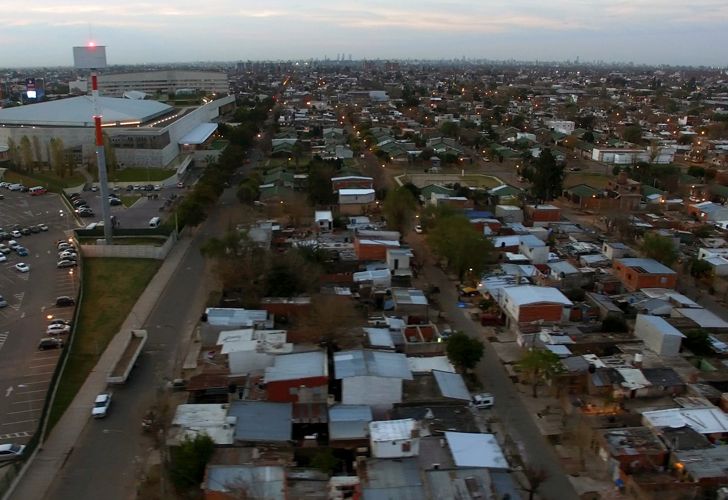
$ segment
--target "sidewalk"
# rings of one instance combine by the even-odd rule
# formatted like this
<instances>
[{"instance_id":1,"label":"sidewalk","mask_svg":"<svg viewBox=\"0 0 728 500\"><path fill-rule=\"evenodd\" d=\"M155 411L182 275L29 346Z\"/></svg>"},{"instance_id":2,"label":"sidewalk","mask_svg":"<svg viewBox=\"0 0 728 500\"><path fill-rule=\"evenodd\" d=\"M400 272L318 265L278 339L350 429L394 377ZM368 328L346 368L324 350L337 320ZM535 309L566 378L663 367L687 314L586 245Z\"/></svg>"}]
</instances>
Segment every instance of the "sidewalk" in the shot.
<instances>
[{"instance_id":1,"label":"sidewalk","mask_svg":"<svg viewBox=\"0 0 728 500\"><path fill-rule=\"evenodd\" d=\"M188 236L179 240L138 300L120 329L119 333L113 338L75 397L44 443L26 465L4 499L41 500L52 483L56 475L72 452L75 444L89 419L89 411L97 394L104 391L107 385L107 376L123 352L128 330L140 328L152 312L158 300L192 243L192 239Z\"/></svg>"}]
</instances>

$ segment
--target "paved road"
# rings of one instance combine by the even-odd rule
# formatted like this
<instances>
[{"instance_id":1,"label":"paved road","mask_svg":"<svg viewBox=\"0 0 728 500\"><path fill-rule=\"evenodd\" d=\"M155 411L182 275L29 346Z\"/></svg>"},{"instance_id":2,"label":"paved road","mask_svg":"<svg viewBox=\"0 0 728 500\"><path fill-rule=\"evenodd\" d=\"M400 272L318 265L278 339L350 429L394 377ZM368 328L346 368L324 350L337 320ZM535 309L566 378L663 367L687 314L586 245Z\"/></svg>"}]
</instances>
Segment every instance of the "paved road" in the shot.
<instances>
[{"instance_id":1,"label":"paved road","mask_svg":"<svg viewBox=\"0 0 728 500\"><path fill-rule=\"evenodd\" d=\"M66 237L65 231L74 225L74 220L58 215L63 206L58 196L54 194L32 197L27 193L2 190L4 199L0 201L0 226L7 230L14 224L25 226L43 223L49 226L49 231L24 236L16 240L30 251L28 256L21 257L12 252L7 255L7 261L0 263L0 294L9 302L8 306L0 310L0 442L26 443L35 432L50 380L60 353L56 350L37 351L38 340L45 336L46 314L52 314L57 318L70 319L74 308L54 308L55 298L60 295L75 295L77 273L69 274L69 269L56 269L57 255L55 241ZM30 265L30 273L20 273L12 267L20 261Z\"/></svg>"},{"instance_id":2,"label":"paved road","mask_svg":"<svg viewBox=\"0 0 728 500\"><path fill-rule=\"evenodd\" d=\"M204 307L209 292L214 284L199 250L201 244L212 236L219 235L227 229L228 213L237 203L234 187L223 192L217 207L194 237L192 244L144 327L149 331L149 340L127 384L114 389L112 407L107 419L88 422L69 459L55 478L45 498L50 500L83 499L127 500L135 496L140 473L152 448L151 440L141 431L141 421L146 410L157 403L166 381L174 377L186 354L189 335L194 328Z\"/></svg>"},{"instance_id":3,"label":"paved road","mask_svg":"<svg viewBox=\"0 0 728 500\"><path fill-rule=\"evenodd\" d=\"M547 471L549 478L542 486L538 493L546 500L569 500L578 498L553 448L541 434L530 413L520 399L516 388L508 376L490 342L484 341L485 347L484 356L477 368L477 374L484 383L484 389L494 394L496 403L494 409L500 420L520 449L524 450L523 459L526 464ZM457 307L458 298L453 282L449 280L443 271L431 264L426 264L421 275L422 279L440 288L439 300L441 308L448 316L450 325L455 329L463 331L472 337L484 340L481 334L481 327L465 316L464 310ZM421 247L421 238L417 235L410 236L413 247Z\"/></svg>"}]
</instances>

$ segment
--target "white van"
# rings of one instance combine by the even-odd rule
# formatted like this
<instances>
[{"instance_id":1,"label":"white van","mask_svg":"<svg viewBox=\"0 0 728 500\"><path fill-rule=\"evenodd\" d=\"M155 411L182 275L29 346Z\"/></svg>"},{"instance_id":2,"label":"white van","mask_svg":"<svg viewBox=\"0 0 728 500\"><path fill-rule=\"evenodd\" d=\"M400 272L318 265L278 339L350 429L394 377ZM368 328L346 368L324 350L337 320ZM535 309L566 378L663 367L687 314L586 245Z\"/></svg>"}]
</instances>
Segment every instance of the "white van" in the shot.
<instances>
[{"instance_id":1,"label":"white van","mask_svg":"<svg viewBox=\"0 0 728 500\"><path fill-rule=\"evenodd\" d=\"M149 223L149 227L153 228L157 228L160 224L161 220L160 217L154 217L150 219Z\"/></svg>"}]
</instances>

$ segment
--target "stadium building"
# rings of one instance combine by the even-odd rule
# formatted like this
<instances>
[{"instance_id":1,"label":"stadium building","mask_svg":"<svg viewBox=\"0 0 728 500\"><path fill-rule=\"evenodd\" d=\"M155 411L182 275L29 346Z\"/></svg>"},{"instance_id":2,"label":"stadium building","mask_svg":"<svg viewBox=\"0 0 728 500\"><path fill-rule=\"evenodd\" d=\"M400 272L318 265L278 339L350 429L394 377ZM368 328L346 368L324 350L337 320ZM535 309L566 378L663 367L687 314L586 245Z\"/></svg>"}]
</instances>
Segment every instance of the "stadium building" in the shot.
<instances>
[{"instance_id":1,"label":"stadium building","mask_svg":"<svg viewBox=\"0 0 728 500\"><path fill-rule=\"evenodd\" d=\"M102 95L114 97L122 97L126 92L133 91L143 92L152 96L160 94L169 95L177 95L185 93L202 93L224 95L229 94L229 83L227 74L220 72L187 71L183 70L168 70L166 71L154 71L112 74L105 74L99 80L99 90Z\"/></svg>"},{"instance_id":2,"label":"stadium building","mask_svg":"<svg viewBox=\"0 0 728 500\"><path fill-rule=\"evenodd\" d=\"M99 97L103 130L115 152L118 166L165 167L204 158L217 155L220 150L212 147L219 118L234 109L235 96L226 96L195 107L176 108L157 101L104 97ZM34 161L49 162L50 143L52 139L61 139L66 150L72 153L76 164L90 164L94 159L95 151L92 101L89 95L4 109L0 109L0 151L11 144L19 146L25 136L33 143Z\"/></svg>"}]
</instances>

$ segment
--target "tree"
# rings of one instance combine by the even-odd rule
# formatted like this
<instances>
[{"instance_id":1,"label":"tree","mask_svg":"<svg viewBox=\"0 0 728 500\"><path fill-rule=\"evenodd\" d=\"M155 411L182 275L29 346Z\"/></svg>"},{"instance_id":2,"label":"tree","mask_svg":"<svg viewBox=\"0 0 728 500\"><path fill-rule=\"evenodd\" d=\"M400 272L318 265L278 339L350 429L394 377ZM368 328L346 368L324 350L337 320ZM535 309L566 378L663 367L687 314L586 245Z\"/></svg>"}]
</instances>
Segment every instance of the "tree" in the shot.
<instances>
[{"instance_id":1,"label":"tree","mask_svg":"<svg viewBox=\"0 0 728 500\"><path fill-rule=\"evenodd\" d=\"M33 136L31 140L32 142L32 146L34 155L34 159L36 164L40 164L42 160L42 151L40 141L37 136ZM31 166L31 172L33 170Z\"/></svg>"},{"instance_id":2,"label":"tree","mask_svg":"<svg viewBox=\"0 0 728 500\"><path fill-rule=\"evenodd\" d=\"M704 278L708 278L712 277L713 272L713 268L711 264L706 261L702 259L693 259L690 264L690 273L694 278L699 279Z\"/></svg>"},{"instance_id":3,"label":"tree","mask_svg":"<svg viewBox=\"0 0 728 500\"><path fill-rule=\"evenodd\" d=\"M416 209L417 202L411 190L402 187L388 191L384 200L383 207L383 212L386 219L388 227L400 232L404 235L411 226L412 218Z\"/></svg>"},{"instance_id":4,"label":"tree","mask_svg":"<svg viewBox=\"0 0 728 500\"><path fill-rule=\"evenodd\" d=\"M24 135L20 141L20 149L21 167L25 170L32 169L33 158L31 142L29 138Z\"/></svg>"},{"instance_id":5,"label":"tree","mask_svg":"<svg viewBox=\"0 0 728 500\"><path fill-rule=\"evenodd\" d=\"M311 204L315 206L324 205L331 205L337 202L337 195L333 191L331 181L335 171L332 164L319 159L311 162L308 183L308 194Z\"/></svg>"},{"instance_id":6,"label":"tree","mask_svg":"<svg viewBox=\"0 0 728 500\"><path fill-rule=\"evenodd\" d=\"M457 274L462 281L466 271L475 276L480 276L490 260L492 253L492 244L476 231L467 219L461 215L454 215L450 216L440 216L436 217L428 234L428 242L435 253L441 258L445 259L449 268Z\"/></svg>"},{"instance_id":7,"label":"tree","mask_svg":"<svg viewBox=\"0 0 728 500\"><path fill-rule=\"evenodd\" d=\"M459 126L456 122L450 121L446 121L440 126L440 131L444 136L452 138L457 138L459 131Z\"/></svg>"},{"instance_id":8,"label":"tree","mask_svg":"<svg viewBox=\"0 0 728 500\"><path fill-rule=\"evenodd\" d=\"M313 457L310 464L313 468L317 469L328 475L335 471L341 465L342 461L334 455L333 450L329 448L318 449Z\"/></svg>"},{"instance_id":9,"label":"tree","mask_svg":"<svg viewBox=\"0 0 728 500\"><path fill-rule=\"evenodd\" d=\"M563 190L564 170L564 165L558 165L550 149L546 148L541 153L539 157L535 162L532 170L531 179L532 184L531 189L533 195L540 200L548 201L560 196Z\"/></svg>"},{"instance_id":10,"label":"tree","mask_svg":"<svg viewBox=\"0 0 728 500\"><path fill-rule=\"evenodd\" d=\"M170 474L172 481L177 488L181 490L192 488L198 488L200 484L204 479L205 471L208 462L214 453L215 445L214 441L206 434L199 434L192 438L187 437L180 444L180 445L171 449L171 457Z\"/></svg>"},{"instance_id":11,"label":"tree","mask_svg":"<svg viewBox=\"0 0 728 500\"><path fill-rule=\"evenodd\" d=\"M483 356L484 350L483 342L478 339L473 338L462 332L456 332L447 339L446 350L448 358L454 365L463 370L469 370L474 368Z\"/></svg>"},{"instance_id":12,"label":"tree","mask_svg":"<svg viewBox=\"0 0 728 500\"><path fill-rule=\"evenodd\" d=\"M538 395L537 391L539 385L562 371L562 367L558 356L549 350L530 348L518 363L519 368L526 373L532 385L532 394L535 399Z\"/></svg>"},{"instance_id":13,"label":"tree","mask_svg":"<svg viewBox=\"0 0 728 500\"><path fill-rule=\"evenodd\" d=\"M543 483L549 479L549 473L543 469L529 465L524 468L523 472L527 479L528 479L529 487L524 489L529 495L527 500L533 500L535 495L538 491Z\"/></svg>"},{"instance_id":14,"label":"tree","mask_svg":"<svg viewBox=\"0 0 728 500\"><path fill-rule=\"evenodd\" d=\"M260 192L258 184L250 181L249 179L242 183L241 183L236 193L236 195L239 201L244 204L251 204L259 198Z\"/></svg>"},{"instance_id":15,"label":"tree","mask_svg":"<svg viewBox=\"0 0 728 500\"><path fill-rule=\"evenodd\" d=\"M58 138L52 138L50 141L50 165L53 170L59 177L63 177L65 175L66 167L66 161L65 148L62 139Z\"/></svg>"},{"instance_id":16,"label":"tree","mask_svg":"<svg viewBox=\"0 0 728 500\"><path fill-rule=\"evenodd\" d=\"M20 161L19 156L19 147L13 138L9 137L7 140L7 144L9 151L9 158L11 162L12 162L14 166L18 166Z\"/></svg>"},{"instance_id":17,"label":"tree","mask_svg":"<svg viewBox=\"0 0 728 500\"><path fill-rule=\"evenodd\" d=\"M699 355L708 355L713 353L712 345L709 334L706 330L698 329L692 330L684 331L685 337L682 341L682 346L686 348L694 354Z\"/></svg>"},{"instance_id":18,"label":"tree","mask_svg":"<svg viewBox=\"0 0 728 500\"><path fill-rule=\"evenodd\" d=\"M642 129L637 125L630 125L623 130L622 136L623 140L635 144L642 144Z\"/></svg>"},{"instance_id":19,"label":"tree","mask_svg":"<svg viewBox=\"0 0 728 500\"><path fill-rule=\"evenodd\" d=\"M642 251L646 257L653 259L669 267L677 260L678 254L672 240L656 233L649 233L644 236L641 248Z\"/></svg>"}]
</instances>

